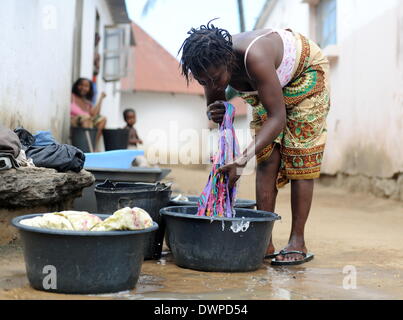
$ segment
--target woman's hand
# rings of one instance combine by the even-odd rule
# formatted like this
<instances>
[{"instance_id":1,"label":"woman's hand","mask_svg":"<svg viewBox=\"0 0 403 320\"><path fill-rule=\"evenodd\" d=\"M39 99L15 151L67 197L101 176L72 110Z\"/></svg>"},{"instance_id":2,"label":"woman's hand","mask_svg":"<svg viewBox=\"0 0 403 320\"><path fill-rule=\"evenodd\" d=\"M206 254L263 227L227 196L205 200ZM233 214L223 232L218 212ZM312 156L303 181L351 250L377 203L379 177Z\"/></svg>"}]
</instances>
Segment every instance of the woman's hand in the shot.
<instances>
[{"instance_id":1,"label":"woman's hand","mask_svg":"<svg viewBox=\"0 0 403 320\"><path fill-rule=\"evenodd\" d=\"M224 101L216 101L207 106L207 114L208 118L216 123L221 124L223 120L225 114L225 110Z\"/></svg>"},{"instance_id":2,"label":"woman's hand","mask_svg":"<svg viewBox=\"0 0 403 320\"><path fill-rule=\"evenodd\" d=\"M243 168L245 167L247 163L247 159L243 156L234 161L234 162L227 164L223 166L218 169L218 172L224 173L224 172L228 173L229 179L229 188L232 188L240 177L242 173Z\"/></svg>"},{"instance_id":3,"label":"woman's hand","mask_svg":"<svg viewBox=\"0 0 403 320\"><path fill-rule=\"evenodd\" d=\"M103 99L107 96L105 92L102 92L100 96L101 99Z\"/></svg>"}]
</instances>

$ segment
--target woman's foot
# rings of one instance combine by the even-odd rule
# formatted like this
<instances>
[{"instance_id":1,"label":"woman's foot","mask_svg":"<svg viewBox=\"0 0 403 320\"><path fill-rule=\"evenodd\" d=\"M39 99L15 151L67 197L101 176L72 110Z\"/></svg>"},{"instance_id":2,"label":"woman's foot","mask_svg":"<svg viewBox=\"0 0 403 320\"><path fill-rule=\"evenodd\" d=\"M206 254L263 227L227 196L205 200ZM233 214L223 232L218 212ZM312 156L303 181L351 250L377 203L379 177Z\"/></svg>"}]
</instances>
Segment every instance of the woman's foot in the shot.
<instances>
[{"instance_id":1,"label":"woman's foot","mask_svg":"<svg viewBox=\"0 0 403 320\"><path fill-rule=\"evenodd\" d=\"M267 249L266 254L267 255L273 255L275 252L275 248L273 244L272 243L271 241Z\"/></svg>"},{"instance_id":2,"label":"woman's foot","mask_svg":"<svg viewBox=\"0 0 403 320\"><path fill-rule=\"evenodd\" d=\"M266 251L265 258L266 259L271 259L275 257L275 256L279 253L275 252L275 248L272 242L272 239L270 239L270 242Z\"/></svg>"},{"instance_id":3,"label":"woman's foot","mask_svg":"<svg viewBox=\"0 0 403 320\"><path fill-rule=\"evenodd\" d=\"M303 239L301 240L302 239L298 240L290 241L289 243L282 251L286 252L297 251L301 251L305 253L305 254L308 252ZM291 254L286 254L284 255L280 254L275 257L276 261L288 261L286 262L303 260L304 258L305 257L301 254L295 253L289 253Z\"/></svg>"}]
</instances>

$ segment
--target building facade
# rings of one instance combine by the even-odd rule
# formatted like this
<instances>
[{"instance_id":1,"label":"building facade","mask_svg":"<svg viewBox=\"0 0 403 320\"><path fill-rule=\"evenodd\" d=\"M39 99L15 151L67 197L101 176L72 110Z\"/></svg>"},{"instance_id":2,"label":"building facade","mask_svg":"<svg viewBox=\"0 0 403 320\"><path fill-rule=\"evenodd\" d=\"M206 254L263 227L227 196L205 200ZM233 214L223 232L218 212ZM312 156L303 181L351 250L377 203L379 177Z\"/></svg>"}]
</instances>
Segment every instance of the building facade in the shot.
<instances>
[{"instance_id":1,"label":"building facade","mask_svg":"<svg viewBox=\"0 0 403 320\"><path fill-rule=\"evenodd\" d=\"M132 50L132 62L128 77L122 79L121 87L122 95L120 113L121 128L125 125L123 117L123 110L130 108L136 111L137 119L136 128L140 137L144 143L141 147L145 150L148 160L152 163L176 165L198 164L208 161L206 136L209 132L208 121L206 114L206 104L203 88L193 80L187 86L186 79L180 75L179 62L154 39L137 25L133 24L133 30L137 45Z\"/></svg>"},{"instance_id":2,"label":"building facade","mask_svg":"<svg viewBox=\"0 0 403 320\"><path fill-rule=\"evenodd\" d=\"M0 30L2 71L0 75L0 122L11 129L22 126L34 133L38 130L50 130L58 141L66 143L69 139L70 117L69 113L72 83L79 77L86 77L92 80L94 73L94 55L98 49L100 56L100 71L97 81L98 92L104 91L107 95L103 105L103 113L108 119L109 126L118 121L119 103L120 105L119 81L104 81L105 55L105 37L107 28L128 25L129 21L124 0L71 0L67 1L51 0L3 0L0 5L0 18L2 22ZM100 34L100 43L95 47L95 33Z\"/></svg>"},{"instance_id":3,"label":"building facade","mask_svg":"<svg viewBox=\"0 0 403 320\"><path fill-rule=\"evenodd\" d=\"M380 195L397 199L403 199L403 150L401 140L403 136L403 2L399 0L268 0L254 28L290 28L307 36L319 44L329 59L331 67L331 109L328 119L328 139L325 152L322 172L339 180L347 179L353 188L366 190Z\"/></svg>"}]
</instances>

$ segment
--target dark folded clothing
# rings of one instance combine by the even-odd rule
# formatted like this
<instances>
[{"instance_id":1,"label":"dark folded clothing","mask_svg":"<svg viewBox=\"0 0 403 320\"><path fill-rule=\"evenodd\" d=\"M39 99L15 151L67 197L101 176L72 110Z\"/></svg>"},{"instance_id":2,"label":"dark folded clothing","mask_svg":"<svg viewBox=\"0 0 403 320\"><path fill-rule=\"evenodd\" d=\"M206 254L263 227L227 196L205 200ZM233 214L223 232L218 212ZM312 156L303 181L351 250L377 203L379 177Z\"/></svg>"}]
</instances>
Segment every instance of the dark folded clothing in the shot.
<instances>
[{"instance_id":1,"label":"dark folded clothing","mask_svg":"<svg viewBox=\"0 0 403 320\"><path fill-rule=\"evenodd\" d=\"M26 156L32 159L34 163L37 167L42 167L51 168L55 169L60 172L65 172L70 170L75 172L79 172L83 168L85 160L85 156L83 152L79 149L73 146L65 144L59 144L55 143L50 145L42 146L32 146L26 150Z\"/></svg>"},{"instance_id":2,"label":"dark folded clothing","mask_svg":"<svg viewBox=\"0 0 403 320\"><path fill-rule=\"evenodd\" d=\"M22 148L24 151L28 149L29 147L35 143L35 137L27 130L21 127L17 128L14 131L19 138L20 142L21 142Z\"/></svg>"},{"instance_id":3,"label":"dark folded clothing","mask_svg":"<svg viewBox=\"0 0 403 320\"><path fill-rule=\"evenodd\" d=\"M0 152L0 171L5 170L7 170L13 168L18 168L19 166L15 158L9 153Z\"/></svg>"}]
</instances>

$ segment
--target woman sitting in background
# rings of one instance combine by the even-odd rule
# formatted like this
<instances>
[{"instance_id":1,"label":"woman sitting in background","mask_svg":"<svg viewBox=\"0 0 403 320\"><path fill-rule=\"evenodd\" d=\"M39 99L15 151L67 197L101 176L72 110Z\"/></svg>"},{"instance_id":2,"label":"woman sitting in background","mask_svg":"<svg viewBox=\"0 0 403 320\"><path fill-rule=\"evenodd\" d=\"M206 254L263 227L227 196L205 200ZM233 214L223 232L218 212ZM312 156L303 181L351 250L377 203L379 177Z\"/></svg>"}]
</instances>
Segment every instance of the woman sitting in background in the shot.
<instances>
[{"instance_id":1,"label":"woman sitting in background","mask_svg":"<svg viewBox=\"0 0 403 320\"><path fill-rule=\"evenodd\" d=\"M98 128L96 139L95 149L96 149L103 130L105 127L107 119L100 115L101 108L103 100L107 95L102 91L99 101L94 107L91 102L94 95L92 84L90 80L85 78L79 78L74 84L72 88L71 108L70 112L71 120L71 124L73 127L92 128Z\"/></svg>"}]
</instances>

